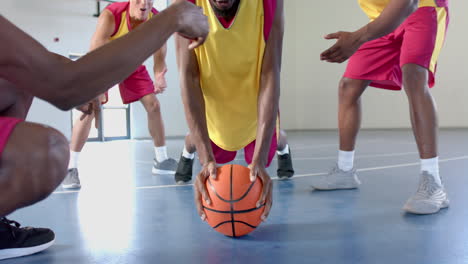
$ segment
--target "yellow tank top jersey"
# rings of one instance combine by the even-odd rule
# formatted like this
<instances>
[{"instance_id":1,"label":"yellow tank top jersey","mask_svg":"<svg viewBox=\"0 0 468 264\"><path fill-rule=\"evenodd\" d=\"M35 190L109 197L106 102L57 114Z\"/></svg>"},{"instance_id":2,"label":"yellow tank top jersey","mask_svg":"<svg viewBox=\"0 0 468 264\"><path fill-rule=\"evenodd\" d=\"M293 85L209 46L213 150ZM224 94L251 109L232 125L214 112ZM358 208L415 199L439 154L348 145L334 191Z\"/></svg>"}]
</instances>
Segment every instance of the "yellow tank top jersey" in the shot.
<instances>
[{"instance_id":1,"label":"yellow tank top jersey","mask_svg":"<svg viewBox=\"0 0 468 264\"><path fill-rule=\"evenodd\" d=\"M264 31L264 16L263 1L258 0L240 0L238 11L231 26L227 29L220 23L211 6L209 0L196 0L196 4L202 7L209 20L210 32L205 44L195 50L200 72L200 83L204 97L208 130L210 139L217 145L226 150L235 151L243 148L256 138L257 122L257 103L263 57L265 49Z\"/></svg>"},{"instance_id":2,"label":"yellow tank top jersey","mask_svg":"<svg viewBox=\"0 0 468 264\"><path fill-rule=\"evenodd\" d=\"M372 20L376 19L382 12L387 5L388 5L391 0L358 0L360 6L362 10L366 13L368 17ZM427 6L434 7L438 7L437 0L420 0L419 3L419 7L423 7Z\"/></svg>"}]
</instances>

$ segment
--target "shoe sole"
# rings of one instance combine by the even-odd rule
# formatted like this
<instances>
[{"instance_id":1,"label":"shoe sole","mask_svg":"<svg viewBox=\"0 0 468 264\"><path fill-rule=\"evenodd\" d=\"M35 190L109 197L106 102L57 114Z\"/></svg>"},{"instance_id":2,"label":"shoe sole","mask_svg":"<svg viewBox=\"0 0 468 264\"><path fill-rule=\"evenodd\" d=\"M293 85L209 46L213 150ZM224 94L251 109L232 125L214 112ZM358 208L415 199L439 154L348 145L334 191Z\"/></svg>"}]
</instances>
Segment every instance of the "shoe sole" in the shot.
<instances>
[{"instance_id":1,"label":"shoe sole","mask_svg":"<svg viewBox=\"0 0 468 264\"><path fill-rule=\"evenodd\" d=\"M0 250L0 260L8 259L10 258L14 258L31 255L42 251L50 247L55 241L55 239L45 244L33 247L23 248L4 249Z\"/></svg>"},{"instance_id":2,"label":"shoe sole","mask_svg":"<svg viewBox=\"0 0 468 264\"><path fill-rule=\"evenodd\" d=\"M283 181L291 179L293 176L278 176L278 180Z\"/></svg>"},{"instance_id":3,"label":"shoe sole","mask_svg":"<svg viewBox=\"0 0 468 264\"><path fill-rule=\"evenodd\" d=\"M174 174L175 172L175 170L165 170L157 169L153 167L152 169L152 173L155 174Z\"/></svg>"},{"instance_id":4,"label":"shoe sole","mask_svg":"<svg viewBox=\"0 0 468 264\"><path fill-rule=\"evenodd\" d=\"M70 184L68 185L62 184L62 188L65 189L80 189L81 187L81 185L79 184Z\"/></svg>"},{"instance_id":5,"label":"shoe sole","mask_svg":"<svg viewBox=\"0 0 468 264\"><path fill-rule=\"evenodd\" d=\"M415 210L415 209L405 205L403 208L403 210L409 213L413 214L422 215L426 215L438 213L441 209L445 209L449 207L449 200L445 200L439 208L437 205L431 204L423 204L421 207L421 204L419 210Z\"/></svg>"}]
</instances>

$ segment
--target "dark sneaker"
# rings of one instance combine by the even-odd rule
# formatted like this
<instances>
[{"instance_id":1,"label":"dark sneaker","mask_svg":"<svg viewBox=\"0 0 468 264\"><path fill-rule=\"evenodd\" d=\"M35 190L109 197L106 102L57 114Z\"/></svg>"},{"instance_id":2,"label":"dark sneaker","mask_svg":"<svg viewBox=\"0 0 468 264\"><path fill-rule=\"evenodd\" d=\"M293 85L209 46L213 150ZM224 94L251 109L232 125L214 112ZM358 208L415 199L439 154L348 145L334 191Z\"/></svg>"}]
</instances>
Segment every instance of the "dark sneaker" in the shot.
<instances>
[{"instance_id":1,"label":"dark sneaker","mask_svg":"<svg viewBox=\"0 0 468 264\"><path fill-rule=\"evenodd\" d=\"M182 156L181 157L178 164L177 170L175 174L175 182L180 185L185 184L191 181L192 177L192 172L194 159L189 159Z\"/></svg>"},{"instance_id":2,"label":"dark sneaker","mask_svg":"<svg viewBox=\"0 0 468 264\"><path fill-rule=\"evenodd\" d=\"M292 163L291 151L289 147L289 153L287 154L281 155L277 155L278 163L277 175L280 180L285 180L290 178L294 176L294 171Z\"/></svg>"},{"instance_id":3,"label":"dark sneaker","mask_svg":"<svg viewBox=\"0 0 468 264\"><path fill-rule=\"evenodd\" d=\"M33 254L45 250L53 244L55 240L55 235L52 230L44 228L20 227L20 224L14 221L9 220L5 218L0 218L0 260L19 257Z\"/></svg>"},{"instance_id":4,"label":"dark sneaker","mask_svg":"<svg viewBox=\"0 0 468 264\"><path fill-rule=\"evenodd\" d=\"M81 188L81 187L78 170L77 168L71 168L70 170L69 168L67 175L63 181L62 184L62 188L67 189L77 189Z\"/></svg>"},{"instance_id":5,"label":"dark sneaker","mask_svg":"<svg viewBox=\"0 0 468 264\"><path fill-rule=\"evenodd\" d=\"M155 158L154 161L154 165L152 169L152 173L155 174L171 174L175 173L176 169L178 165L176 161L172 158L170 158L165 160L162 162L158 162Z\"/></svg>"}]
</instances>

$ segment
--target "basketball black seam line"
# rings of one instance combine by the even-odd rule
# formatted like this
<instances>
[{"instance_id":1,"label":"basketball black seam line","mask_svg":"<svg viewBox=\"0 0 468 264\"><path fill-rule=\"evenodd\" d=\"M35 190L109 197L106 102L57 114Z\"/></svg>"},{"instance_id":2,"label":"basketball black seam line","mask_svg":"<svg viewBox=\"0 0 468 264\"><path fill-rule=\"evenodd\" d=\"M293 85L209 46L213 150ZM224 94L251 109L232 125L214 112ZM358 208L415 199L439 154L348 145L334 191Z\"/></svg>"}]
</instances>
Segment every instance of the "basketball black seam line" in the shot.
<instances>
[{"instance_id":1,"label":"basketball black seam line","mask_svg":"<svg viewBox=\"0 0 468 264\"><path fill-rule=\"evenodd\" d=\"M258 227L256 226L254 226L246 222L237 220L233 221L228 221L230 220L226 221L220 223L213 227L215 229L224 224L229 223L231 222L244 224L250 227L255 229L256 228Z\"/></svg>"},{"instance_id":2,"label":"basketball black seam line","mask_svg":"<svg viewBox=\"0 0 468 264\"><path fill-rule=\"evenodd\" d=\"M246 213L258 210L265 206L266 205L265 203L258 207L242 210L235 210L223 211L210 208L203 206L204 209L217 213L231 214L237 214Z\"/></svg>"},{"instance_id":3,"label":"basketball black seam line","mask_svg":"<svg viewBox=\"0 0 468 264\"><path fill-rule=\"evenodd\" d=\"M218 194L216 190L213 186L210 179L208 177L208 183L210 186L212 190L218 198L225 202L229 203L233 203L238 202L245 198L249 193L253 187L255 183L255 181L251 183L249 187L245 193L238 199L234 200L233 201L231 196L231 200L227 200L223 198Z\"/></svg>"},{"instance_id":4,"label":"basketball black seam line","mask_svg":"<svg viewBox=\"0 0 468 264\"><path fill-rule=\"evenodd\" d=\"M230 203L231 213L231 217L232 233L234 238L236 236L235 229L234 218L234 214L231 212L234 211L234 204L232 203ZM231 165L230 170L230 199L232 202L233 198L233 165Z\"/></svg>"}]
</instances>

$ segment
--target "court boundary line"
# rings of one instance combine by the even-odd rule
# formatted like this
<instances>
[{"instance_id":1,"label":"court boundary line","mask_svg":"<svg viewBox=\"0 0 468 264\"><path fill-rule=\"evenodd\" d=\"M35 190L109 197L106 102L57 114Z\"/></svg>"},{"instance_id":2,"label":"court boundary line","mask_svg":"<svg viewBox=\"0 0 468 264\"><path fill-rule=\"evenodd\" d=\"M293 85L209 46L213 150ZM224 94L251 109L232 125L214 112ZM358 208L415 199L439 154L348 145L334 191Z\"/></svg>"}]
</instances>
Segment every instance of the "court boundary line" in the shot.
<instances>
[{"instance_id":1,"label":"court boundary line","mask_svg":"<svg viewBox=\"0 0 468 264\"><path fill-rule=\"evenodd\" d=\"M410 163L405 163L383 166L373 167L357 169L356 172L363 172L379 170L397 168L408 167L420 165L420 162L414 162ZM193 183L189 184L181 185L173 184L175 185L164 185L142 186L134 187L135 190L158 189L170 188L183 187L192 187ZM329 172L320 172L316 173L301 174L295 175L289 180L295 180L293 179L300 178L318 176L327 175ZM448 158L438 160L441 163L468 159L467 155L463 156ZM57 191L51 194L65 194L78 193L82 190L71 190L69 191ZM278 177L274 176L276 177L271 177L272 180L278 180Z\"/></svg>"}]
</instances>

